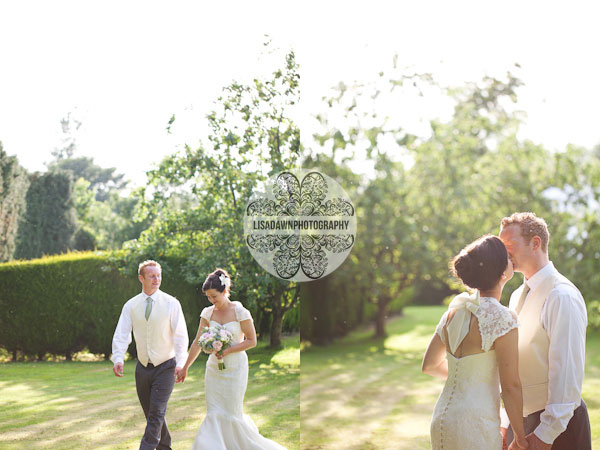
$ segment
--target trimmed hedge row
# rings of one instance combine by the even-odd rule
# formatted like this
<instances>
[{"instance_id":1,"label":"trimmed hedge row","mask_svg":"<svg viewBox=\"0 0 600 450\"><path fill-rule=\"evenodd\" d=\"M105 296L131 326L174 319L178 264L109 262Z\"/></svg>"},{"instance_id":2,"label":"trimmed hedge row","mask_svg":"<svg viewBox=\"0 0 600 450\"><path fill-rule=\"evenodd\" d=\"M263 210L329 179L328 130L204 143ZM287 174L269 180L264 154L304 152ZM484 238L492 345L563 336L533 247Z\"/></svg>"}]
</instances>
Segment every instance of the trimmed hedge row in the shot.
<instances>
[{"instance_id":1,"label":"trimmed hedge row","mask_svg":"<svg viewBox=\"0 0 600 450\"><path fill-rule=\"evenodd\" d=\"M112 350L112 337L124 303L142 290L136 274L124 275L110 261L110 255L98 252L73 252L66 254L25 261L16 261L0 264L0 346L13 354L20 352L26 355L41 357L47 353L66 356L69 360L71 355L87 347L92 353L103 354L108 358ZM159 260L163 268L162 290L174 296L181 302L191 340L196 334L201 310L210 304L201 291L201 285L193 285L184 279L184 260ZM299 305L285 315L282 331L296 331L299 327ZM129 346L129 352L135 357L135 344ZM255 310L250 312L257 318Z\"/></svg>"},{"instance_id":2,"label":"trimmed hedge row","mask_svg":"<svg viewBox=\"0 0 600 450\"><path fill-rule=\"evenodd\" d=\"M88 252L68 254L27 261L18 261L0 264L0 346L12 353L20 351L27 355L36 355L40 357L47 353L69 356L87 346L92 353L101 353L108 357L111 352L112 337L124 302L141 291L141 286L136 276L126 276L108 264L108 255ZM191 338L196 334L200 309L210 304L201 293L200 286L193 286L186 282L176 269L178 263L170 261L167 265L169 269L165 274L161 289L178 298L182 306ZM135 354L135 345L130 345L130 352Z\"/></svg>"}]
</instances>

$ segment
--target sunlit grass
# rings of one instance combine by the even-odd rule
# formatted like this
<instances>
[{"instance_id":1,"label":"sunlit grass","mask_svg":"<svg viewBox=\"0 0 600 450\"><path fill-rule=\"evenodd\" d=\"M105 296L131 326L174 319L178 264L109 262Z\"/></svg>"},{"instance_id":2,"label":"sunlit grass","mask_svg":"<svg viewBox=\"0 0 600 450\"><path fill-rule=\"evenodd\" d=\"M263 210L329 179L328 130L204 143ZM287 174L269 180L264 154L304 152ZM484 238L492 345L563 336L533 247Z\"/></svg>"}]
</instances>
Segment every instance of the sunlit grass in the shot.
<instances>
[{"instance_id":1,"label":"sunlit grass","mask_svg":"<svg viewBox=\"0 0 600 450\"><path fill-rule=\"evenodd\" d=\"M421 373L421 362L424 351L445 308L441 307L410 307L405 309L405 316L391 319L387 325L388 338L374 341L372 329L368 328L356 331L330 347L305 346L301 355L301 449L429 449L429 425L435 402L443 387L444 382ZM594 448L600 445L600 402L595 400L600 398L600 335L588 333L586 373L583 394L589 409Z\"/></svg>"},{"instance_id":2,"label":"sunlit grass","mask_svg":"<svg viewBox=\"0 0 600 450\"><path fill-rule=\"evenodd\" d=\"M145 426L145 420L136 395L134 375L135 361L125 362L125 378L117 379L112 373L112 362L37 362L0 364L0 449L14 450L31 449L124 449L137 449ZM298 335L284 338L282 351L272 351L262 344L248 351L250 366L249 382L244 404L246 413L250 415L263 435L291 449L299 449L299 340ZM205 415L204 374L206 356L202 356L191 369L184 385L177 384L169 402L167 418L173 439L173 450L188 450Z\"/></svg>"}]
</instances>

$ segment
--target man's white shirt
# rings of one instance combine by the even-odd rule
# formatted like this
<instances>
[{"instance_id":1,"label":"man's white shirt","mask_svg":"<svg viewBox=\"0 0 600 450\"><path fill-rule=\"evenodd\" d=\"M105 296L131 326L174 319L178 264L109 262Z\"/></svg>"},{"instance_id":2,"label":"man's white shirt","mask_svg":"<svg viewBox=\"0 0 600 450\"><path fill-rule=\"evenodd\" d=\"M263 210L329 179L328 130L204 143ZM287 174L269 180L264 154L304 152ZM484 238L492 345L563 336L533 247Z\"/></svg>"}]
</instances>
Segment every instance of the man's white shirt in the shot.
<instances>
[{"instance_id":1,"label":"man's white shirt","mask_svg":"<svg viewBox=\"0 0 600 450\"><path fill-rule=\"evenodd\" d=\"M156 366L175 356L177 367L183 367L187 358L187 351L189 340L185 320L180 303L177 299L161 291L158 290L149 296L143 292L128 300L123 307L113 338L112 347L112 359L113 363L123 362L126 351L132 340L131 332L134 332L138 354L138 360L145 366L150 362ZM148 296L152 298L152 310L147 321L145 315Z\"/></svg>"},{"instance_id":2,"label":"man's white shirt","mask_svg":"<svg viewBox=\"0 0 600 450\"><path fill-rule=\"evenodd\" d=\"M581 403L581 392L584 375L585 357L585 339L587 323L587 312L585 302L579 291L566 284L558 284L549 294L541 312L542 327L548 335L550 341L548 355L549 365L548 384L548 399L545 409L541 414L541 423L534 431L537 437L549 445L565 430L575 410ZM537 288L548 275L557 272L551 261L525 282L532 292ZM503 427L508 428L508 417L503 407L501 414ZM515 310L519 299L512 297L508 308Z\"/></svg>"}]
</instances>

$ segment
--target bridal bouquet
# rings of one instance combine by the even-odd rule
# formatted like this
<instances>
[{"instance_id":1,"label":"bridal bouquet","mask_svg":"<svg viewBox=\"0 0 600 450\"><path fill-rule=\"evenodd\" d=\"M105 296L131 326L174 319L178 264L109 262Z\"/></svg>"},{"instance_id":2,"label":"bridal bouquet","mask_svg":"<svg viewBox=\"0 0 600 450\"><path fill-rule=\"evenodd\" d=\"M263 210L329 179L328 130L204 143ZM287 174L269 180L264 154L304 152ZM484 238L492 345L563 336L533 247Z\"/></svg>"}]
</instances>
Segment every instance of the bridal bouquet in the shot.
<instances>
[{"instance_id":1,"label":"bridal bouquet","mask_svg":"<svg viewBox=\"0 0 600 450\"><path fill-rule=\"evenodd\" d=\"M220 326L213 326L209 327L204 327L201 335L198 341L198 344L206 354L216 353L218 360L218 366L219 370L225 369L223 359L218 357L224 349L230 346L233 338L232 333Z\"/></svg>"}]
</instances>

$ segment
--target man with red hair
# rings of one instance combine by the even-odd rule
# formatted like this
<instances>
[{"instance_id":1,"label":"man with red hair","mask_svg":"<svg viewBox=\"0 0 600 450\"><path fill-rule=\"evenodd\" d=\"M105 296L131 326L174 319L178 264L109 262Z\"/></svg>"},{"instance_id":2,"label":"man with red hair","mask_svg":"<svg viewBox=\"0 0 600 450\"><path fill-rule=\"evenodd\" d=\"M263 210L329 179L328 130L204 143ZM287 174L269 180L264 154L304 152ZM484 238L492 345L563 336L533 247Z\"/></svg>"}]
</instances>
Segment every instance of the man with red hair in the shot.
<instances>
[{"instance_id":1,"label":"man with red hair","mask_svg":"<svg viewBox=\"0 0 600 450\"><path fill-rule=\"evenodd\" d=\"M517 313L521 326L519 330L519 376L522 383L524 424L530 449L576 450L591 450L590 424L586 405L581 396L584 373L587 314L585 302L579 290L565 277L556 270L548 255L549 234L546 222L531 212L513 214L503 219L499 236L505 245L513 264L514 271L524 273L524 284L511 295L509 307ZM506 415L503 410L502 432L510 446L513 437Z\"/></svg>"}]
</instances>

